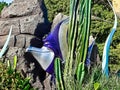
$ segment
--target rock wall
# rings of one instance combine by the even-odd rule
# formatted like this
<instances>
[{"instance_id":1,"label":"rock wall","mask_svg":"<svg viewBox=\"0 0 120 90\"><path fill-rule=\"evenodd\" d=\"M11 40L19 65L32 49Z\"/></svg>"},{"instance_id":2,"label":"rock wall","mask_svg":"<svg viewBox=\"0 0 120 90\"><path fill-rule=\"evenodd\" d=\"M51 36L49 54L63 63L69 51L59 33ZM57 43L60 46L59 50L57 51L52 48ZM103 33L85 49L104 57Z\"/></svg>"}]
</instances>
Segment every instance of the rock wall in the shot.
<instances>
[{"instance_id":1,"label":"rock wall","mask_svg":"<svg viewBox=\"0 0 120 90\"><path fill-rule=\"evenodd\" d=\"M21 47L19 48L27 47L29 44L30 39L35 35L36 36L40 38L44 36L39 34L39 33L46 34L49 32L50 24L48 22L46 16L47 18L47 11L46 11L42 9L46 9L45 8L43 0L23 0L25 1L19 0L15 0L11 5L3 9L1 13L0 24L0 38L2 38L2 40L0 40L0 47L2 47L5 41L9 31L11 24L13 27L13 29L11 39L12 42L8 44L10 45L8 46ZM41 27L42 28L37 28L37 27Z\"/></svg>"},{"instance_id":2,"label":"rock wall","mask_svg":"<svg viewBox=\"0 0 120 90\"><path fill-rule=\"evenodd\" d=\"M13 26L12 34L10 40L8 49L2 60L5 60L5 62L8 58L12 63L14 55L17 55L18 57L17 69L20 70L23 75L23 76L27 77L28 76L32 77L31 82L32 86L34 86L34 88L38 88L40 90L44 89L47 90L51 89L49 83L49 76L46 80L46 73L42 70L40 66L31 55L25 53L25 49L29 46L32 38L35 37L39 38L41 44L41 40L44 35L48 34L49 31L51 26L47 18L47 10L44 4L44 0L14 0L10 6L4 8L1 13L0 22L0 49L2 48L7 38L11 25ZM26 58L29 57L31 58Z\"/></svg>"}]
</instances>

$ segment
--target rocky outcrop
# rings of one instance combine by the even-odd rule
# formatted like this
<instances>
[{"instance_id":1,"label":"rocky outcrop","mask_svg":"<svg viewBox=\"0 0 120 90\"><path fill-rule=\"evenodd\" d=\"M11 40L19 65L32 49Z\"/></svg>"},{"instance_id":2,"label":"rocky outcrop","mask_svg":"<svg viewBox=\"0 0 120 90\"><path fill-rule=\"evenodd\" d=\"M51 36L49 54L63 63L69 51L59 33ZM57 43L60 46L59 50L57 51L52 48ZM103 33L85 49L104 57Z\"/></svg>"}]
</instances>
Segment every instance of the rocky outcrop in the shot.
<instances>
[{"instance_id":1,"label":"rocky outcrop","mask_svg":"<svg viewBox=\"0 0 120 90\"><path fill-rule=\"evenodd\" d=\"M40 8L42 4L43 0L38 0L40 1L36 0L14 0L12 4L7 8L5 8L3 9L1 14L1 18L5 18L18 17L30 15L41 14L39 15L43 16L43 12L41 8Z\"/></svg>"},{"instance_id":2,"label":"rocky outcrop","mask_svg":"<svg viewBox=\"0 0 120 90\"><path fill-rule=\"evenodd\" d=\"M0 24L0 49L2 48L7 38L11 25L13 26L12 34L10 39L9 46L9 47L4 57L6 58L2 59L3 60L9 60L13 61L14 54L18 56L17 70L21 71L22 75L26 77L26 76L30 76L31 78L31 83L34 88L39 88L37 89L41 90L44 88L47 90L51 89L50 87L49 80L50 82L49 78L46 78L46 74L44 70L42 70L40 66L36 61L31 55L25 53L26 48L29 46L32 38L35 37L39 38L41 40L43 36L47 34L50 30L50 24L48 21L47 16L47 12L46 8L44 4L44 0L14 0L10 6L4 8L1 13ZM28 58L29 57L31 58Z\"/></svg>"},{"instance_id":3,"label":"rocky outcrop","mask_svg":"<svg viewBox=\"0 0 120 90\"><path fill-rule=\"evenodd\" d=\"M41 38L45 35L40 36L38 33L44 32L42 33L45 34L49 32L50 24L48 22L46 16L47 18L47 10L46 12L43 0L15 0L11 5L6 8L3 9L1 13L0 24L0 38L2 38L0 45L0 47L2 47L4 42L5 42L7 36L9 32L10 27L12 24L13 28L11 39L12 39L11 41L13 41L13 38L14 38L14 42L9 44L9 46L13 46L14 45L16 47L25 47L29 45L29 39L33 37L33 36L37 36L37 37ZM23 43L18 43L21 42ZM44 28L43 26L44 24ZM37 28L38 27L40 28Z\"/></svg>"}]
</instances>

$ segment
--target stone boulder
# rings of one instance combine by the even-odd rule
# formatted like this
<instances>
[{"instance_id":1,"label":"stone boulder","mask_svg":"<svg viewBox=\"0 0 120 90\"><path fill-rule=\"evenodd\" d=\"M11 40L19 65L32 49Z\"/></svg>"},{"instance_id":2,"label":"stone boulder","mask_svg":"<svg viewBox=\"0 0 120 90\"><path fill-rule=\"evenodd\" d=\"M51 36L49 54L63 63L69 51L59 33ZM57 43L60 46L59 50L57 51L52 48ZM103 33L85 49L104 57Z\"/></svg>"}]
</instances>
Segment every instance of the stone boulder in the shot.
<instances>
[{"instance_id":1,"label":"stone boulder","mask_svg":"<svg viewBox=\"0 0 120 90\"><path fill-rule=\"evenodd\" d=\"M51 28L51 32L57 24L61 21L68 17L68 16L61 13L58 13L53 20L52 27Z\"/></svg>"},{"instance_id":2,"label":"stone boulder","mask_svg":"<svg viewBox=\"0 0 120 90\"><path fill-rule=\"evenodd\" d=\"M38 4L41 3L42 3L43 0L38 0L40 1L36 0L22 0L24 1L20 0L16 0L9 6L7 7L9 8L4 8L1 13L1 18L5 18L18 17L30 15L39 14L37 13L41 14L41 17L43 15L42 11L40 7L42 7Z\"/></svg>"},{"instance_id":3,"label":"stone boulder","mask_svg":"<svg viewBox=\"0 0 120 90\"><path fill-rule=\"evenodd\" d=\"M12 24L13 28L12 35L15 34L20 34L20 28L19 30L20 23L20 19L16 18L18 19L14 18L12 19L8 18L10 19L0 19L0 36L6 35L10 32L9 31Z\"/></svg>"},{"instance_id":4,"label":"stone boulder","mask_svg":"<svg viewBox=\"0 0 120 90\"><path fill-rule=\"evenodd\" d=\"M9 32L9 30L12 24L13 27L11 39L12 42L14 36L14 41L11 43L9 43L9 46L22 47L22 48L25 47L29 46L29 42L31 41L27 41L33 38L33 36L35 36L41 39L42 39L42 37L50 31L50 23L48 22L47 15L47 11L43 0L15 0L11 5L3 9L1 13L0 24L0 38L2 38L0 45L0 47L2 47L7 38L7 36ZM27 39L28 38L30 39Z\"/></svg>"},{"instance_id":5,"label":"stone boulder","mask_svg":"<svg viewBox=\"0 0 120 90\"><path fill-rule=\"evenodd\" d=\"M32 38L36 37L40 39L41 40L44 36L45 35L49 33L51 26L51 25L48 20L47 16L47 12L46 8L44 4L44 0L14 0L11 4L10 6L4 8L1 13L0 22L0 51L6 41L11 25L13 26L12 35L11 35L8 49L4 56L2 60L8 61L6 60L10 59L12 63L13 61L14 54L18 56L17 69L17 70L21 71L22 75L25 77L30 76L31 78L31 82L30 80L31 85L35 88L38 88L39 90L43 90L44 87L46 89L44 90L48 90L52 89L50 87L49 80L51 78L46 78L46 72L43 70L42 70L40 66L36 61L31 55L28 55L26 58L26 52L25 54L26 49L31 43Z\"/></svg>"}]
</instances>

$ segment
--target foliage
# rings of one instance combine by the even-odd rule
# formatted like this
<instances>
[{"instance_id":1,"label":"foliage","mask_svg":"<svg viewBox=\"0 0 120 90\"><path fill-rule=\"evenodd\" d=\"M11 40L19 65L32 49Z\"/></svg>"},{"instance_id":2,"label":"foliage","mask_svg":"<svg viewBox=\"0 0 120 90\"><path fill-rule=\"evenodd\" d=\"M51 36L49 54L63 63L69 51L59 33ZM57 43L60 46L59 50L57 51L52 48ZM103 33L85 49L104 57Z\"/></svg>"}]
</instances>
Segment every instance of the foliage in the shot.
<instances>
[{"instance_id":1,"label":"foliage","mask_svg":"<svg viewBox=\"0 0 120 90\"><path fill-rule=\"evenodd\" d=\"M113 11L112 10L109 5L107 1L101 0L91 0L93 1L92 4L92 15L96 16L100 18L100 20L92 20L91 23L90 33L94 36L97 36L96 43L97 43L101 59L102 57L103 49L105 41L110 32L113 25L114 19ZM110 66L112 71L115 70L116 72L116 68L118 69L120 68L119 64L120 66L120 55L119 57L120 52L119 49L120 45L119 41L120 43L120 33L119 35L120 31L120 25L117 29L117 30L113 38L113 41L111 45L110 54ZM66 4L62 4L65 2L67 4L68 4L70 0L64 0L64 1L63 3L63 0L53 0L51 1L45 0L46 5L48 9L48 12L49 20L52 21L54 17L57 13L61 12L68 15L69 12L68 7L69 9L69 5L66 5L66 6L64 10L62 10L63 8L60 10L59 6L63 5L63 6ZM96 82L93 84L92 82L91 86L92 84L95 90L95 88L103 87L100 82ZM74 86L73 80L71 77L71 80L69 80L70 83L69 84ZM118 21L119 23L120 21L120 20ZM110 83L109 83L110 85L112 84ZM99 85L99 86L96 85L100 84ZM74 88L73 86L72 90ZM109 81L104 81L107 82ZM114 79L113 77L112 79ZM55 4L56 3L58 4ZM108 90L108 87L107 88ZM92 90L93 88L91 89Z\"/></svg>"},{"instance_id":2,"label":"foliage","mask_svg":"<svg viewBox=\"0 0 120 90\"><path fill-rule=\"evenodd\" d=\"M4 7L4 6L8 6L9 5L5 2L4 1L0 2L0 13Z\"/></svg>"},{"instance_id":3,"label":"foliage","mask_svg":"<svg viewBox=\"0 0 120 90\"><path fill-rule=\"evenodd\" d=\"M97 43L100 55L101 58L102 56L104 43L108 35L109 34L114 21L114 18L113 13L107 2L104 0L92 0L92 15L99 17L102 20L92 20L91 22L91 26L90 33L97 37L96 42ZM19 72L18 72L14 69L10 67L6 66L7 65L0 62L0 90L5 90L9 89L14 90L29 90L24 88L30 88L29 79L31 78L28 78L24 79L20 74ZM94 69L92 75L86 75L86 77L83 84L82 90L119 90L120 86L119 84L120 82L120 78L115 75L117 74L112 74L108 80L104 79L99 72L102 70ZM112 71L114 70L116 73L116 69L120 69L120 33L120 26L118 26L117 30L113 38L113 41L111 45L110 56L110 66ZM44 0L48 10L48 16L50 21L52 21L55 15L56 15L60 12L65 14L68 15L69 11L69 0ZM72 80L72 78L69 78L70 86L72 86L71 89L72 90L74 89L74 86L76 86L77 90L81 88L78 87L80 86L75 83L77 81ZM4 2L0 2L0 13L4 6L6 6L8 5ZM120 20L118 21L119 23L120 21Z\"/></svg>"},{"instance_id":4,"label":"foliage","mask_svg":"<svg viewBox=\"0 0 120 90\"><path fill-rule=\"evenodd\" d=\"M114 19L114 17L113 12L108 3L109 2L107 2L103 0L91 0L93 1L92 4L92 15L96 16L100 18L100 20L92 20L91 23L90 33L94 36L97 36L96 43L97 43L100 55L100 57L102 57L103 49L105 41L110 32L113 25ZM112 89L119 90L118 81L120 79L115 77L117 76L113 75L111 78L110 76L110 80L107 80L102 77L99 78L101 79L94 81L93 82L93 78L94 74L93 76L92 74L90 78L88 75L89 79L87 77L87 80L85 79L87 81L85 85L82 89L85 90L94 90L92 89L99 90L110 90ZM119 31L120 27L120 25L117 29L117 30L113 38L113 41L111 45L110 56L110 66L112 71L120 68L120 55L119 57L120 51L119 52L120 46L120 33L119 35L120 29ZM69 11L68 9L65 11L63 10L59 11L59 7L58 9L60 3L58 4L52 5L55 4L53 2L63 2L63 3L66 2L67 2L68 4L69 0L64 0L65 1L61 0L52 0L52 2L50 1L49 3L46 3L47 9L48 7L48 12L49 20L51 20L52 21L54 17L57 13L61 12L68 15ZM71 89L72 90L75 88L74 86L76 86L77 89L77 85L73 79L74 78L70 78L66 77L67 78L69 82L69 86L72 86ZM113 85L117 85L117 87L113 88L112 84ZM67 8L69 8L69 6L69 5L65 7ZM80 89L79 85L78 84L78 89ZM114 83L114 84L111 82L112 80ZM44 1L47 2L47 0ZM118 21L119 23L120 21L120 20ZM52 3L53 3L54 4L50 4ZM57 7L54 7L55 6Z\"/></svg>"},{"instance_id":5,"label":"foliage","mask_svg":"<svg viewBox=\"0 0 120 90\"><path fill-rule=\"evenodd\" d=\"M118 77L116 73L110 73L110 75L109 79L106 79L106 77L102 76L101 69L99 66L97 68L96 66L93 70L91 75L89 74L86 75L86 79L84 81L82 90L119 90L120 86L119 85L120 81L120 77Z\"/></svg>"},{"instance_id":6,"label":"foliage","mask_svg":"<svg viewBox=\"0 0 120 90\"><path fill-rule=\"evenodd\" d=\"M102 59L102 56L104 44L107 37L110 32L111 29L113 25L114 19L113 11L112 10L109 5L107 1L103 0L92 0L92 15L96 16L100 18L100 20L92 20L91 23L90 33L94 35L92 36L97 36L96 42L98 46L99 51L101 59ZM64 0L64 3L63 0L45 0L46 5L48 10L48 16L50 21L52 21L56 14L60 12L65 14L68 15L69 11L69 0ZM115 34L113 38L113 41L111 45L110 56L110 60L108 61L113 62L115 61L118 62L120 61L119 53L120 55L119 51L119 48L117 47L120 43L119 44L120 40L120 24L119 26L120 20L118 20L118 24L117 31L116 30ZM62 5L66 7L64 8L63 8L60 10L59 6L61 6ZM56 2L58 4L53 4ZM120 67L115 67L118 68Z\"/></svg>"},{"instance_id":7,"label":"foliage","mask_svg":"<svg viewBox=\"0 0 120 90\"><path fill-rule=\"evenodd\" d=\"M95 37L97 35L96 43L97 43L99 49L100 57L102 57L103 49L105 41L110 32L113 25L114 19L113 13L108 6L107 9L105 5L103 7L102 3L101 5L95 4L94 6L93 4L92 13L92 14L101 18L101 20L100 21L96 20L93 21L92 19L91 24L91 35L92 33ZM110 52L110 61L109 59L110 63L111 69L112 70L116 69L114 68L119 69L120 67L119 68L120 61L119 63L120 59L119 54L120 54L119 49L119 47L118 47L120 43L119 44L120 38L120 29L119 31L120 27L119 24L120 20L118 20L118 24L117 31L116 31L114 36L113 39L112 43L110 49L111 47ZM113 63L116 62L118 63Z\"/></svg>"},{"instance_id":8,"label":"foliage","mask_svg":"<svg viewBox=\"0 0 120 90\"><path fill-rule=\"evenodd\" d=\"M8 61L7 65L6 63L4 63L0 62L0 90L34 90L31 86L29 82L30 80L30 78L29 77L25 78L24 79L18 71L16 71L17 57L16 55L14 58L14 62L13 66L9 60Z\"/></svg>"},{"instance_id":9,"label":"foliage","mask_svg":"<svg viewBox=\"0 0 120 90\"><path fill-rule=\"evenodd\" d=\"M106 39L109 33L111 28L112 28L113 24L114 23L110 23L114 21L113 20L114 16L112 12L105 9L105 8L107 8L102 5L94 4L96 5L91 6L93 7L92 10L92 15L94 15L100 17L102 20L100 21L96 20L92 21L91 24L91 31L90 29L91 33L98 35L97 36L97 40L95 40L99 43L101 43L105 42ZM103 20L104 20L107 20L106 21L102 21ZM107 21L108 21L109 22L105 22Z\"/></svg>"},{"instance_id":10,"label":"foliage","mask_svg":"<svg viewBox=\"0 0 120 90\"><path fill-rule=\"evenodd\" d=\"M87 52L89 37L90 24L91 4L91 0L87 0L83 1L79 0L75 1L76 0L70 0L70 13L69 24L68 41L68 52L66 58L67 58L65 63L65 67L63 71L63 78L65 89L71 89L71 83L75 83L73 81L77 80L76 81L76 83L80 85L79 87L82 87L82 83L84 78L85 72L85 63ZM60 64L56 61L60 61L58 60L55 61L59 64L54 65L56 66L55 71L57 72L56 75L58 84L59 82L58 90L60 90L59 88L61 87L61 90L64 90L64 88L62 88L63 84L63 82L61 85L61 76L59 68ZM74 77L76 74L76 80ZM72 81L69 81L69 79L72 79Z\"/></svg>"},{"instance_id":11,"label":"foliage","mask_svg":"<svg viewBox=\"0 0 120 90\"><path fill-rule=\"evenodd\" d=\"M82 86L81 88L80 86L77 82L77 81L71 79L73 78L68 78L69 84L68 85L72 88L67 88L64 90L119 90L120 88L120 84L119 86L120 81L120 77L116 75L118 74L116 73L110 73L110 75L109 79L106 79L106 77L102 76L101 69L101 65L99 66L97 66L93 68L91 74L90 73L86 73Z\"/></svg>"},{"instance_id":12,"label":"foliage","mask_svg":"<svg viewBox=\"0 0 120 90\"><path fill-rule=\"evenodd\" d=\"M61 12L62 13L66 14L67 16L69 12L69 0L63 0L65 1L61 0L44 0L45 2L46 8L47 6L48 13L48 17L50 21L52 21L55 15L56 15Z\"/></svg>"},{"instance_id":13,"label":"foliage","mask_svg":"<svg viewBox=\"0 0 120 90\"><path fill-rule=\"evenodd\" d=\"M100 84L97 82L95 83L94 84L94 89L97 90L100 88Z\"/></svg>"},{"instance_id":14,"label":"foliage","mask_svg":"<svg viewBox=\"0 0 120 90\"><path fill-rule=\"evenodd\" d=\"M61 65L60 60L59 58L56 58L54 62L54 64L55 68L54 66L55 71L56 81L56 85L58 89L59 90L64 90L64 87L62 77L62 73L61 70L62 72L61 67L60 63Z\"/></svg>"}]
</instances>

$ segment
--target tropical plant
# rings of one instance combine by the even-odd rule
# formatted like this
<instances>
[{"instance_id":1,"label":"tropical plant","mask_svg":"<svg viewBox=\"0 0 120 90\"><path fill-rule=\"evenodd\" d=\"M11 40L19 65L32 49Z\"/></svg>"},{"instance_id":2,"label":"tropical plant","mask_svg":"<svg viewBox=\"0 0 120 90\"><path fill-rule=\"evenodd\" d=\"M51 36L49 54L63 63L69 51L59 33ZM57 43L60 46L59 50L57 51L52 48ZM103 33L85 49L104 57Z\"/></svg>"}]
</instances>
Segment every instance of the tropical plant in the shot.
<instances>
[{"instance_id":1,"label":"tropical plant","mask_svg":"<svg viewBox=\"0 0 120 90\"><path fill-rule=\"evenodd\" d=\"M62 78L63 80L62 75L62 73L60 59L58 58L56 59L55 60L54 65L55 65L54 69L55 69L56 83L56 87L57 85L58 90L64 90L64 86L63 82Z\"/></svg>"},{"instance_id":2,"label":"tropical plant","mask_svg":"<svg viewBox=\"0 0 120 90\"><path fill-rule=\"evenodd\" d=\"M30 78L29 77L25 78L22 77L20 73L21 72L16 71L17 61L17 56L14 56L14 58L13 65L10 61L9 59L7 63L8 64L5 64L1 62L0 63L0 90L34 90L31 86L29 82L30 80Z\"/></svg>"},{"instance_id":3,"label":"tropical plant","mask_svg":"<svg viewBox=\"0 0 120 90\"><path fill-rule=\"evenodd\" d=\"M58 60L56 60L55 64L56 68L55 66L56 75L58 78L57 80L59 84L58 89L59 89L61 85L63 87L63 82L64 80L64 88L61 88L62 90L67 89L69 90L74 86L73 90L77 88L82 88L82 84L85 73L85 62L87 53L88 43L89 34L90 26L90 18L91 4L91 0L70 0L70 13L69 24L68 41L68 54L67 59L65 63L65 66L63 74L63 81L62 82L61 75L62 75L60 71L61 71L59 65L60 67ZM81 86L77 87L75 86L75 82ZM75 78L76 75L76 80Z\"/></svg>"},{"instance_id":4,"label":"tropical plant","mask_svg":"<svg viewBox=\"0 0 120 90\"><path fill-rule=\"evenodd\" d=\"M79 0L76 1L72 0L74 1L70 1L70 17L69 24L68 41L68 46L69 48L68 57L66 61L64 70L63 75L63 80L61 79L62 75L60 71L61 71L60 68L56 69L59 65L60 67L58 60L57 61L56 66L55 64L55 69L59 71L56 72L57 77L58 85L59 90L61 85L65 87L65 89L71 90L82 89L82 84L85 73L85 65L84 65L87 53L88 42L89 30L90 20L89 22L90 18L91 1L80 0L80 3ZM109 42L109 44L106 44L105 43L105 48L108 48L103 51L106 52L107 52L107 54L103 53L103 57L106 57L106 59L109 59L108 58L108 54L109 49L111 40L116 29L117 23L117 18L115 13L114 11L115 18L115 22L112 30L109 36L108 35L107 43ZM101 89L100 88L100 83L96 82L95 82L93 86L95 90ZM91 75L93 76L92 80L93 82L95 81L94 78L95 75ZM95 14L97 15L101 14L96 12ZM104 60L105 58L103 58L103 62L104 64ZM108 68L106 64L104 66ZM105 61L107 62L108 65L108 60ZM64 90L64 88L60 88L63 90ZM103 72L105 75L104 69ZM100 7L99 9L102 11ZM111 17L113 16L111 13ZM101 77L101 79L103 78L105 77ZM106 45L107 45L109 46L106 47ZM111 3L110 5L112 6ZM64 81L64 86L63 84Z\"/></svg>"},{"instance_id":5,"label":"tropical plant","mask_svg":"<svg viewBox=\"0 0 120 90\"><path fill-rule=\"evenodd\" d=\"M112 10L108 2L106 1L108 0L92 0L91 11L91 15L96 17L99 19L93 19L91 20L90 33L91 34L94 36L98 36L96 38L96 43L98 47L100 56L101 61L102 60L102 56L104 44L107 37L110 32L111 28L113 24L114 19L114 15ZM115 34L113 38L113 42L111 44L110 56L109 60L110 62L110 66L112 71L116 69L115 68L119 69L120 67L120 62L119 51L120 33L119 35L120 31L120 27L119 24L117 29L118 29ZM69 15L69 0L64 0L65 1L61 0L52 0L52 2L56 2L55 1L58 3L59 1L59 4L50 4L52 3L48 0L45 0L45 3L48 10L48 14L49 20L51 20L52 21L56 14L58 14L60 12L65 13L63 14ZM63 12L61 9L61 11L57 10L59 9L58 6L62 4L61 3L64 3L66 3L64 4L63 5L66 7ZM120 21L118 18L118 25ZM55 13L50 13L53 12ZM112 63L115 62L117 63ZM55 6L57 7L54 7Z\"/></svg>"}]
</instances>

